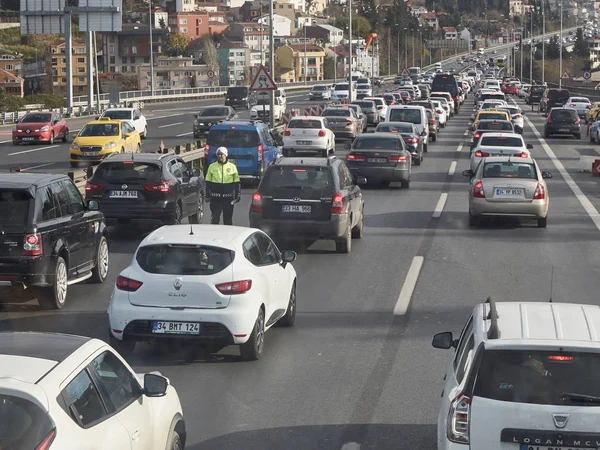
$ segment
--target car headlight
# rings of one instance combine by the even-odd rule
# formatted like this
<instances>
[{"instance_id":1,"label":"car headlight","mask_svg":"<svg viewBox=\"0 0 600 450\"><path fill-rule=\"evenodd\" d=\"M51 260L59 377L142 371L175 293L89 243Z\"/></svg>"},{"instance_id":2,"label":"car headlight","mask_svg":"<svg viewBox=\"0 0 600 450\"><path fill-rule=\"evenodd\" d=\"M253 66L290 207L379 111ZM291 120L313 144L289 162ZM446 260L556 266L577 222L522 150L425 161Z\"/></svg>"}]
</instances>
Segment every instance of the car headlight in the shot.
<instances>
[{"instance_id":1,"label":"car headlight","mask_svg":"<svg viewBox=\"0 0 600 450\"><path fill-rule=\"evenodd\" d=\"M203 126L206 124L199 122L198 121L198 125Z\"/></svg>"},{"instance_id":2,"label":"car headlight","mask_svg":"<svg viewBox=\"0 0 600 450\"><path fill-rule=\"evenodd\" d=\"M78 144L74 142L71 145L71 149L76 150L80 149L79 148Z\"/></svg>"},{"instance_id":3,"label":"car headlight","mask_svg":"<svg viewBox=\"0 0 600 450\"><path fill-rule=\"evenodd\" d=\"M49 126L44 126L46 127L43 127L39 130L43 132L49 131L50 127L49 129Z\"/></svg>"},{"instance_id":4,"label":"car headlight","mask_svg":"<svg viewBox=\"0 0 600 450\"><path fill-rule=\"evenodd\" d=\"M117 144L116 142L109 142L104 145L105 150L106 149L114 148L118 145Z\"/></svg>"}]
</instances>

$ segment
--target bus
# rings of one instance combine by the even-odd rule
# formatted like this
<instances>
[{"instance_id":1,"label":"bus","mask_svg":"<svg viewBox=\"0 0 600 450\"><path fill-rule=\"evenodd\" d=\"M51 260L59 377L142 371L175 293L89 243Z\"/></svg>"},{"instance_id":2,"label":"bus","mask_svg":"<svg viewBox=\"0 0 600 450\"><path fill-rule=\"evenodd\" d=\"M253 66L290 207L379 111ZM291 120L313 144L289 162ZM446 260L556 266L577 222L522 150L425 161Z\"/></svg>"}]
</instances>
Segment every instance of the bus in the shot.
<instances>
[{"instance_id":1,"label":"bus","mask_svg":"<svg viewBox=\"0 0 600 450\"><path fill-rule=\"evenodd\" d=\"M502 56L497 58L496 66L499 67L505 67L506 57Z\"/></svg>"}]
</instances>

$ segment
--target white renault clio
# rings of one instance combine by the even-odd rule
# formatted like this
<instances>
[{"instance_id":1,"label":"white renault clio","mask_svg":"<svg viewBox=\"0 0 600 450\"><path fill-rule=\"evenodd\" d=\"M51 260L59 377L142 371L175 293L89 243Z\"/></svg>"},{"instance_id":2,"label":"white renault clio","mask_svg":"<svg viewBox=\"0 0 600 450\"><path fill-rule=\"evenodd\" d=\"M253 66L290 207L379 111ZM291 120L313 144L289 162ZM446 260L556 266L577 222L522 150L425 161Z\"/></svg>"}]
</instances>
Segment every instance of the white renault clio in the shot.
<instances>
[{"instance_id":1,"label":"white renault clio","mask_svg":"<svg viewBox=\"0 0 600 450\"><path fill-rule=\"evenodd\" d=\"M256 360L262 357L265 331L277 323L284 326L292 326L295 320L296 306L296 273L291 263L297 258L294 251L280 251L270 238L258 229L220 225L174 225L164 226L150 234L141 242L130 265L119 274L108 308L111 344L123 352L132 352L137 341L182 340L215 352L229 345L239 345L242 360Z\"/></svg>"}]
</instances>

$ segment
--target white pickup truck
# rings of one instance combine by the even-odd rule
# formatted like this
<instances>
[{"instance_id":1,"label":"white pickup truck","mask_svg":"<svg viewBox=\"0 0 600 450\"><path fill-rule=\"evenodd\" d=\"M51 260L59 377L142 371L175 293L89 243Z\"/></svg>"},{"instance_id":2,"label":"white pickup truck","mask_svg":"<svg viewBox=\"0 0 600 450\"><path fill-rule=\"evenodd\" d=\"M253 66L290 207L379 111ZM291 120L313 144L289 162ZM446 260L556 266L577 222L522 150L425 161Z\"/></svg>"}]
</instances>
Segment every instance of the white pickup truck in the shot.
<instances>
[{"instance_id":1,"label":"white pickup truck","mask_svg":"<svg viewBox=\"0 0 600 450\"><path fill-rule=\"evenodd\" d=\"M251 108L250 113L250 119L259 119L265 121L270 120L270 99L262 97L258 99L257 103ZM282 121L286 109L281 98L275 97L274 100L274 121Z\"/></svg>"}]
</instances>

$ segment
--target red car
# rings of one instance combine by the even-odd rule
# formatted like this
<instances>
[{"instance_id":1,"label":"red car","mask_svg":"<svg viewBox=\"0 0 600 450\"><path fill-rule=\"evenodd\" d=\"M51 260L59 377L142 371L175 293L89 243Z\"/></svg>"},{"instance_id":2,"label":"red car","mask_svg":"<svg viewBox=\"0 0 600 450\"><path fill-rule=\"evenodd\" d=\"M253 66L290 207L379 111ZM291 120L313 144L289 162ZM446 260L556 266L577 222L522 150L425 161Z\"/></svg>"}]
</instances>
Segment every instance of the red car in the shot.
<instances>
[{"instance_id":1,"label":"red car","mask_svg":"<svg viewBox=\"0 0 600 450\"><path fill-rule=\"evenodd\" d=\"M69 137L68 125L59 113L55 112L28 112L17 124L12 133L12 139L14 146L21 143L40 142L46 142L52 145L58 139L62 139L63 142L67 142Z\"/></svg>"},{"instance_id":2,"label":"red car","mask_svg":"<svg viewBox=\"0 0 600 450\"><path fill-rule=\"evenodd\" d=\"M502 89L503 94L518 95L518 88L516 84L505 84Z\"/></svg>"}]
</instances>

